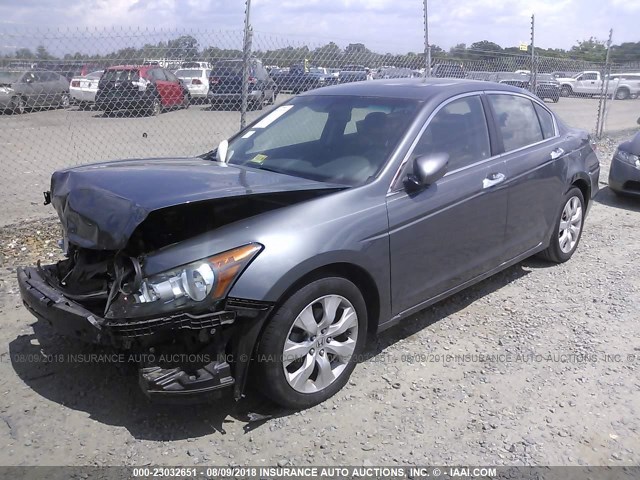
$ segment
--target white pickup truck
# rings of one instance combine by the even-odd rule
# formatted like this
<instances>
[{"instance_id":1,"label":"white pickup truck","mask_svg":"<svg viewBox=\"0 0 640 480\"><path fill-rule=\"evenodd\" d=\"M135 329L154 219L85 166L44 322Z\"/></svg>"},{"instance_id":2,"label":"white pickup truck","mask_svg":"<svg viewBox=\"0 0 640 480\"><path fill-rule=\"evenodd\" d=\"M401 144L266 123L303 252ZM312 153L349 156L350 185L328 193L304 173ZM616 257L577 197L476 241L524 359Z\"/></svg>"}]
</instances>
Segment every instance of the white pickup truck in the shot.
<instances>
[{"instance_id":1,"label":"white pickup truck","mask_svg":"<svg viewBox=\"0 0 640 480\"><path fill-rule=\"evenodd\" d=\"M556 78L561 86L560 95L566 97L573 95L598 95L601 93L603 80L599 71L583 71L570 78ZM629 98L637 98L640 93L640 74L634 73L629 74L610 74L607 93L617 99L622 100Z\"/></svg>"}]
</instances>

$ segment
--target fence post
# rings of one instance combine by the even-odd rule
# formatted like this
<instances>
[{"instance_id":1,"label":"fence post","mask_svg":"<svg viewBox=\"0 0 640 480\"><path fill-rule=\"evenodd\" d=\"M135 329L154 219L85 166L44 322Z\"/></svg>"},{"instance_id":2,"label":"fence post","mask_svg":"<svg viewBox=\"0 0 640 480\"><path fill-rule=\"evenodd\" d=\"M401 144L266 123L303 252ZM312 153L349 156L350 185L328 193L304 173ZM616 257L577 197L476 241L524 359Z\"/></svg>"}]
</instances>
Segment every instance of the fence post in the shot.
<instances>
[{"instance_id":1,"label":"fence post","mask_svg":"<svg viewBox=\"0 0 640 480\"><path fill-rule=\"evenodd\" d=\"M534 44L535 36L535 16L536 15L532 14L531 19L531 57L530 80L530 85L531 93L536 94L537 68L535 57L535 42Z\"/></svg>"},{"instance_id":2,"label":"fence post","mask_svg":"<svg viewBox=\"0 0 640 480\"><path fill-rule=\"evenodd\" d=\"M604 67L601 71L601 89L597 115L596 136L598 139L602 137L606 113L606 108L608 93L609 80L610 66L609 62L610 54L610 49L612 41L612 36L613 30L610 29L608 40Z\"/></svg>"},{"instance_id":3,"label":"fence post","mask_svg":"<svg viewBox=\"0 0 640 480\"><path fill-rule=\"evenodd\" d=\"M424 0L424 27L425 31L424 38L425 43L424 47L425 59L425 71L424 78L432 76L430 70L431 60L431 48L429 43L428 32L428 0Z\"/></svg>"},{"instance_id":4,"label":"fence post","mask_svg":"<svg viewBox=\"0 0 640 480\"><path fill-rule=\"evenodd\" d=\"M240 127L242 130L246 125L246 115L248 104L248 86L249 76L252 34L252 28L250 24L250 12L251 0L246 0L246 5L244 31L243 54L243 70L242 85L241 104Z\"/></svg>"}]
</instances>

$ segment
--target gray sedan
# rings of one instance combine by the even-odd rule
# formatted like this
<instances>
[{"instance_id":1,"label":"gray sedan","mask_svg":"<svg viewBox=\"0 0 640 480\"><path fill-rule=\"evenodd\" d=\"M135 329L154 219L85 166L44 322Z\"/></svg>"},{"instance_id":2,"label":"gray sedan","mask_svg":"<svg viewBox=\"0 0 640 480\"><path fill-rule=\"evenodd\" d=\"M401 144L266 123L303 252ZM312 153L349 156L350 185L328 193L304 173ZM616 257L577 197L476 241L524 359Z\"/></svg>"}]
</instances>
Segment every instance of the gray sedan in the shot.
<instances>
[{"instance_id":1,"label":"gray sedan","mask_svg":"<svg viewBox=\"0 0 640 480\"><path fill-rule=\"evenodd\" d=\"M407 319L416 312L536 253L556 264L570 259L579 244L586 213L598 189L599 163L586 132L568 127L536 97L511 86L466 80L398 79L345 84L316 90L290 99L202 157L116 161L56 171L45 198L53 204L62 222L66 259L53 265L19 268L18 279L24 304L37 317L76 338L141 352L155 352L140 363L140 385L149 398L164 400L231 391L240 399L249 373L272 400L289 407L305 408L323 401L341 389L364 352L367 338ZM161 352L188 354L183 361L162 362Z\"/></svg>"},{"instance_id":2,"label":"gray sedan","mask_svg":"<svg viewBox=\"0 0 640 480\"><path fill-rule=\"evenodd\" d=\"M23 113L28 109L44 107L67 107L70 101L69 92L69 81L64 77L54 72L39 70L5 70L0 72L0 110L5 110L15 113Z\"/></svg>"}]
</instances>

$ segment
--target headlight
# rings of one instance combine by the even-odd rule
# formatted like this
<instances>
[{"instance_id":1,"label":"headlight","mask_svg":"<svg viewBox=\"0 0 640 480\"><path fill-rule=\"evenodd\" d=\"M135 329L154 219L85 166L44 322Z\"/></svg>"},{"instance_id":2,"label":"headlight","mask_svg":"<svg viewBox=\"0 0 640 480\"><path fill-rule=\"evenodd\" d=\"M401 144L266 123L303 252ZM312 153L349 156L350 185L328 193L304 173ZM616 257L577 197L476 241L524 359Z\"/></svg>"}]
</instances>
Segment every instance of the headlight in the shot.
<instances>
[{"instance_id":1,"label":"headlight","mask_svg":"<svg viewBox=\"0 0 640 480\"><path fill-rule=\"evenodd\" d=\"M640 156L629 153L623 150L618 149L615 154L614 157L623 162L630 164L639 169L640 169Z\"/></svg>"},{"instance_id":2,"label":"headlight","mask_svg":"<svg viewBox=\"0 0 640 480\"><path fill-rule=\"evenodd\" d=\"M178 311L200 306L204 308L215 302L224 298L233 284L248 264L261 251L262 245L253 243L240 247L142 279L139 290L130 294L123 292L116 299L107 313L106 318L117 318L156 315L160 313Z\"/></svg>"}]
</instances>

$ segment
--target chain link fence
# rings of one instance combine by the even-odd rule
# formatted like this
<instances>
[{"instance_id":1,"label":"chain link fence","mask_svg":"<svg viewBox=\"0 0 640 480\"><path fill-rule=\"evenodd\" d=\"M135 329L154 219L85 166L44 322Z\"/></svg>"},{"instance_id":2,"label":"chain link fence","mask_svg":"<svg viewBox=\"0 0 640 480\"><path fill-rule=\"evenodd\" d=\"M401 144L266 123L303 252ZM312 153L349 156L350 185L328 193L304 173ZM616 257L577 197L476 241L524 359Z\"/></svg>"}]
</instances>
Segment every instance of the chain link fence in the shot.
<instances>
[{"instance_id":1,"label":"chain link fence","mask_svg":"<svg viewBox=\"0 0 640 480\"><path fill-rule=\"evenodd\" d=\"M243 31L180 31L137 29L71 30L4 30L0 37L0 105L0 174L1 182L0 197L7 206L0 219L3 224L15 222L36 211L52 171L69 166L110 159L163 156L190 156L205 152L274 105L304 91L345 82L414 77L448 77L507 83L530 90L549 103L568 123L594 132L601 127L603 132L634 127L640 102L633 102L640 90L640 65L600 64L568 59L470 50L433 53L428 70L424 53L395 54L372 50L357 42L343 47L333 42L306 41L247 30ZM620 100L603 102L609 96Z\"/></svg>"}]
</instances>

